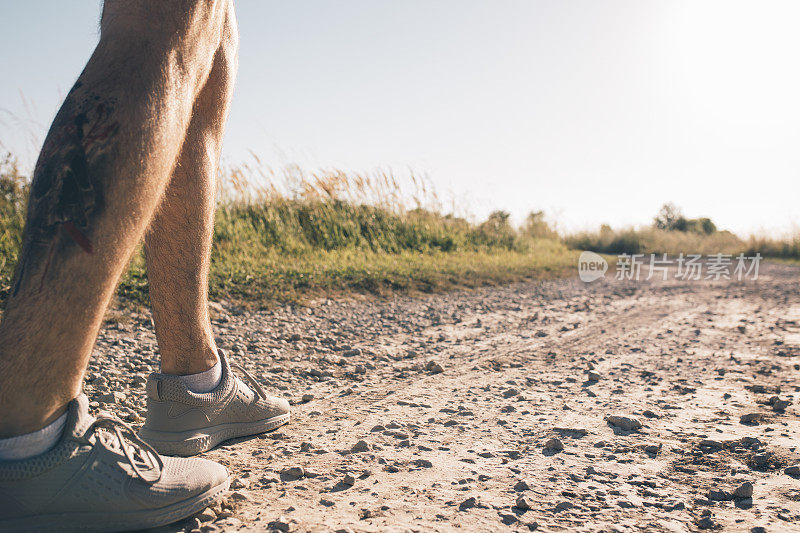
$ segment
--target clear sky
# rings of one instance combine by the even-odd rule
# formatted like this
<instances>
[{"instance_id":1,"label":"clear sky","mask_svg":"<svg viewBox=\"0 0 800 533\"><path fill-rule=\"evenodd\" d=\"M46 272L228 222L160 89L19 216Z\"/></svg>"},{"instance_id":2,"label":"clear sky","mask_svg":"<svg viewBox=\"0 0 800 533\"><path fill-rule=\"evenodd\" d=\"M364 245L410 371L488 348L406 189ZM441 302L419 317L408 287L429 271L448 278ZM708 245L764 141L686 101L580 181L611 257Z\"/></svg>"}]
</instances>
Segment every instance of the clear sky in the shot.
<instances>
[{"instance_id":1,"label":"clear sky","mask_svg":"<svg viewBox=\"0 0 800 533\"><path fill-rule=\"evenodd\" d=\"M590 228L604 222L614 225L648 224L661 204L672 200L689 216L709 216L721 226L739 232L792 230L800 223L800 31L800 3L795 1L495 0L357 0L333 1L237 0L241 39L239 78L223 154L227 162L247 161L251 150L275 166L294 161L304 166L368 170L378 167L427 173L443 196L454 195L479 217L496 208L507 209L519 220L531 209L544 209L566 229ZM2 0L0 24L0 148L13 151L29 167L53 115L97 41L99 0L39 0L32 2Z\"/></svg>"}]
</instances>

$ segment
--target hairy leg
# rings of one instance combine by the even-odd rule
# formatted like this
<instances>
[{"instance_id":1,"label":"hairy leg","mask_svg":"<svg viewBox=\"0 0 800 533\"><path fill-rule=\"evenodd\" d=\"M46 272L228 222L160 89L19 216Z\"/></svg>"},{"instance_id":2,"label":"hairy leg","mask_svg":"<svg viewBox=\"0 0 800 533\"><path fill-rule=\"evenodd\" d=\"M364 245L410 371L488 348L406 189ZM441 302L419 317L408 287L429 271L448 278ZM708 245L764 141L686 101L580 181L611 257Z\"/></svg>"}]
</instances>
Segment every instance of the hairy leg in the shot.
<instances>
[{"instance_id":1,"label":"hairy leg","mask_svg":"<svg viewBox=\"0 0 800 533\"><path fill-rule=\"evenodd\" d=\"M67 403L79 393L81 381L105 309L134 248L153 215L178 158L197 95L205 82L221 40L226 6L225 1L177 0L107 0L104 6L99 44L57 115L46 138L34 172L23 246L7 306L0 327L0 438L37 430L62 413Z\"/></svg>"},{"instance_id":2,"label":"hairy leg","mask_svg":"<svg viewBox=\"0 0 800 533\"><path fill-rule=\"evenodd\" d=\"M178 162L162 201L145 238L145 245L150 295L161 359L162 372L173 374L192 374L207 370L217 363L216 347L208 315L208 274L212 240L215 205L216 175L226 119L232 94L236 70L238 35L232 2L227 13L222 43L216 53L213 65L207 81L195 102L193 115Z\"/></svg>"}]
</instances>

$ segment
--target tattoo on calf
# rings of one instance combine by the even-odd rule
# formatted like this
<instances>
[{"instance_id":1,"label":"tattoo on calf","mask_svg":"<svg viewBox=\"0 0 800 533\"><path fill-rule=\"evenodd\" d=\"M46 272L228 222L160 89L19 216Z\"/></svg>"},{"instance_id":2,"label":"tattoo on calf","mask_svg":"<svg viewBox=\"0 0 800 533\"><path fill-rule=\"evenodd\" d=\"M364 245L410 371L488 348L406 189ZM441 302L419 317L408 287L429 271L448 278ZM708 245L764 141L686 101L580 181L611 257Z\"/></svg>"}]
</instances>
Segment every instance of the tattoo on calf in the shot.
<instances>
[{"instance_id":1,"label":"tattoo on calf","mask_svg":"<svg viewBox=\"0 0 800 533\"><path fill-rule=\"evenodd\" d=\"M114 139L119 129L119 124L114 117L115 100L91 94L79 98L77 94L82 85L79 81L68 95L63 108L56 120L60 125L49 134L38 160L34 174L29 202L27 229L13 292L15 294L34 263L45 262L41 268L40 289L51 263L61 253L69 253L69 242L76 244L84 253L91 254L95 249L87 234L92 218L97 215L103 204L102 184L92 172L114 145ZM66 240L61 239L62 234L70 238Z\"/></svg>"}]
</instances>

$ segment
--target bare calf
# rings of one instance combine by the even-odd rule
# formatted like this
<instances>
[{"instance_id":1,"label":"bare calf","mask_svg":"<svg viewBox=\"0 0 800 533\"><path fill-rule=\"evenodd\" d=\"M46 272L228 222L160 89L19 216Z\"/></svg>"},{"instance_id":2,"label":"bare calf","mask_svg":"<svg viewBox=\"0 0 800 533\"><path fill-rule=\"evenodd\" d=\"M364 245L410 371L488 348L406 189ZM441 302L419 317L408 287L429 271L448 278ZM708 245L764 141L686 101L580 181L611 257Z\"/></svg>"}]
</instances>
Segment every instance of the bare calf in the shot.
<instances>
[{"instance_id":1,"label":"bare calf","mask_svg":"<svg viewBox=\"0 0 800 533\"><path fill-rule=\"evenodd\" d=\"M167 364L176 370L196 371L213 363L213 344L205 308L205 279L213 214L213 179L235 66L235 29L231 1L147 0L107 0L104 6L99 44L59 111L46 138L34 172L24 242L0 330L0 438L37 430L58 416L77 394L105 309L137 243L141 240L166 192L166 202L156 218L147 241L147 256L153 285L156 321ZM176 347L186 339L196 342L197 360L181 360Z\"/></svg>"}]
</instances>

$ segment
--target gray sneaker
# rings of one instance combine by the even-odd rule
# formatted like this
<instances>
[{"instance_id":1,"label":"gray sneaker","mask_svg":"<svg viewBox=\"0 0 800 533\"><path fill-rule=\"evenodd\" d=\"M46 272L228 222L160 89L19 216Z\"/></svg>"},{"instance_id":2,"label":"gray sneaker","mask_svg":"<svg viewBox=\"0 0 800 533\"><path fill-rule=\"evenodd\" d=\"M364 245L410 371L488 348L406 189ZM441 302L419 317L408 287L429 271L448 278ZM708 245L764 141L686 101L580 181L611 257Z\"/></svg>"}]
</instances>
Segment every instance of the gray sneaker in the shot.
<instances>
[{"instance_id":1,"label":"gray sneaker","mask_svg":"<svg viewBox=\"0 0 800 533\"><path fill-rule=\"evenodd\" d=\"M228 471L223 466L207 460L161 457L148 445L140 440L129 426L114 418L100 417L96 419L89 414L87 397L82 394L70 403L64 432L58 444L48 452L30 459L0 462L0 531L124 531L161 526L191 516L209 505L228 489L229 482Z\"/></svg>"},{"instance_id":2,"label":"gray sneaker","mask_svg":"<svg viewBox=\"0 0 800 533\"><path fill-rule=\"evenodd\" d=\"M284 399L267 396L256 380L239 365L234 365L242 374L250 386L233 374L227 356L223 350L218 350L222 368L222 378L219 387L207 393L195 393L189 390L178 376L154 373L147 378L147 417L139 435L160 453L167 455L189 456L209 450L221 442L229 439L257 434L272 430L288 422L290 417L289 403Z\"/></svg>"}]
</instances>

